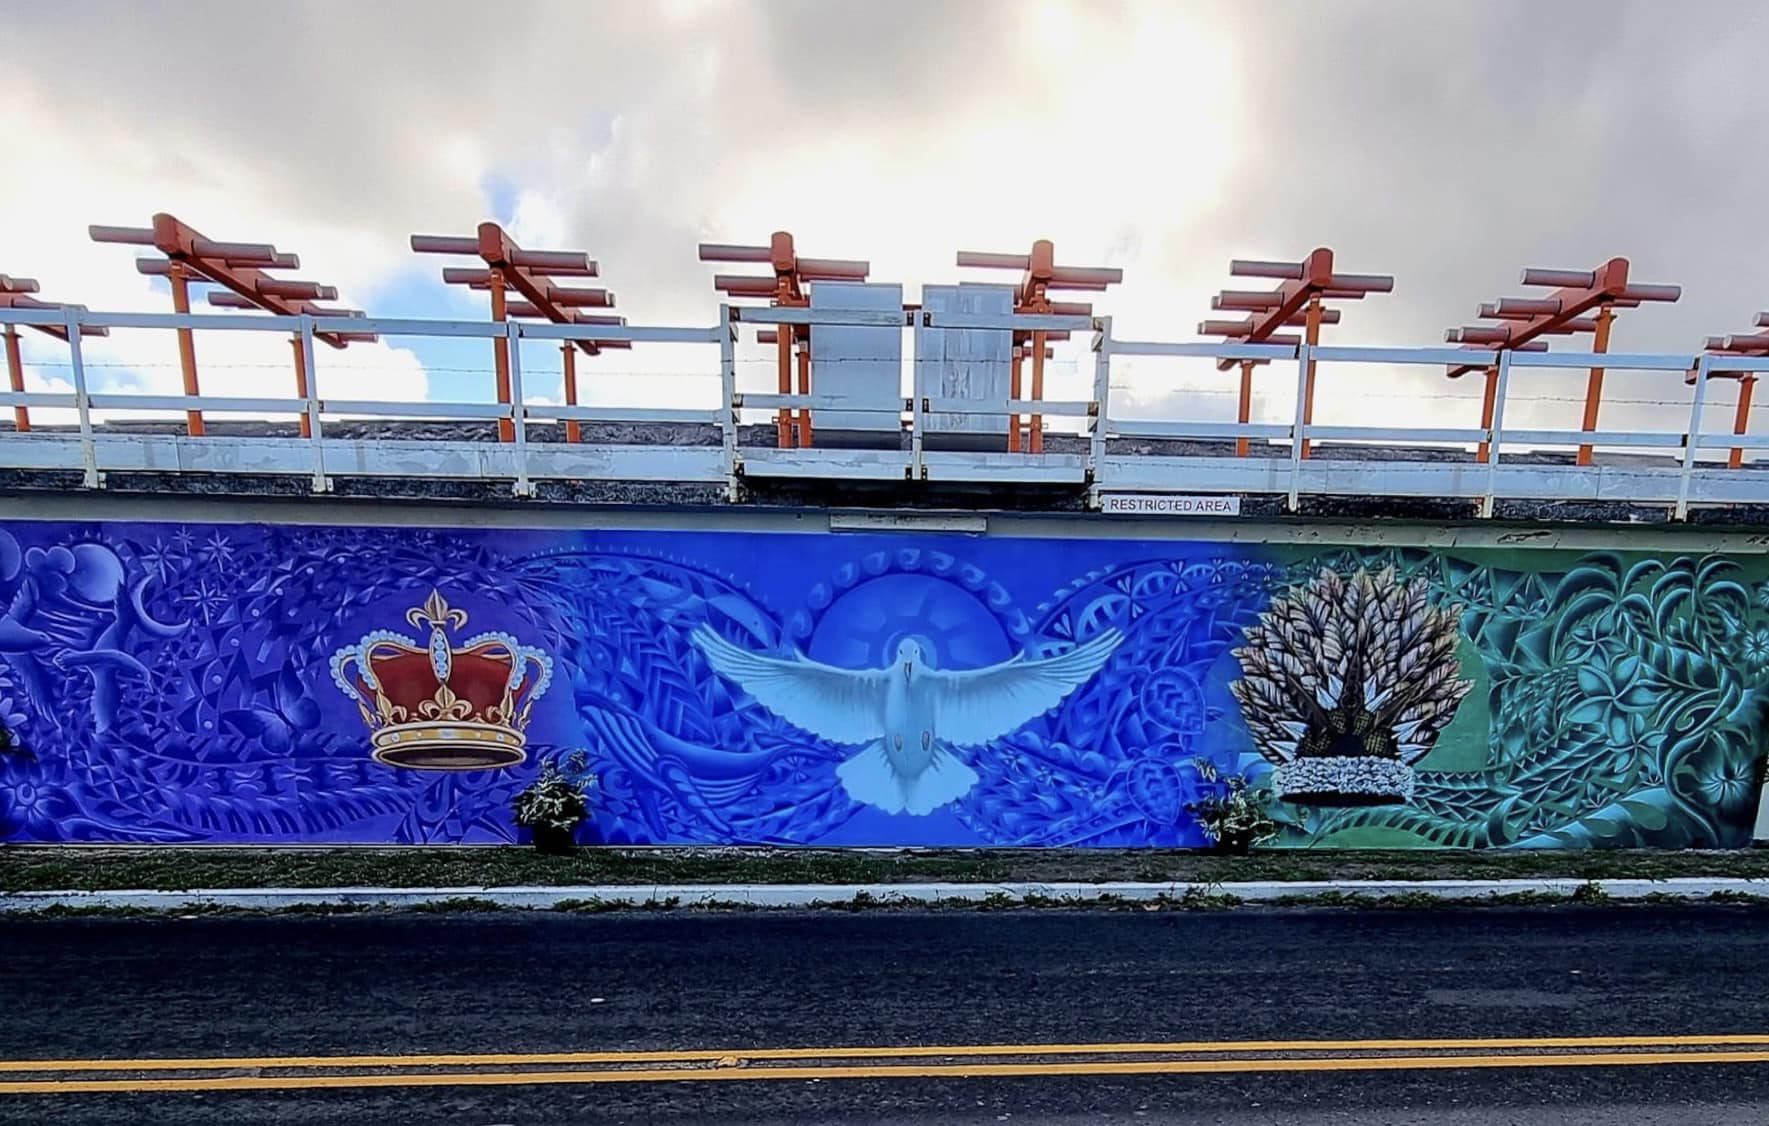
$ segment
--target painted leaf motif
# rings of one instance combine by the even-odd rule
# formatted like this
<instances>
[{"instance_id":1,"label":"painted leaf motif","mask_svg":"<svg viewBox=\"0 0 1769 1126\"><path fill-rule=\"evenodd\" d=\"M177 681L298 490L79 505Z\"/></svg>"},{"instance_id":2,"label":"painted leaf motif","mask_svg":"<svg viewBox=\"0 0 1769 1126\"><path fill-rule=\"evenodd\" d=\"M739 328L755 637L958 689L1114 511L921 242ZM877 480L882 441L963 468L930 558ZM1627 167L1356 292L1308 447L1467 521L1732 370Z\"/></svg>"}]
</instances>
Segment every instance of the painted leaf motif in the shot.
<instances>
[{"instance_id":1,"label":"painted leaf motif","mask_svg":"<svg viewBox=\"0 0 1769 1126\"><path fill-rule=\"evenodd\" d=\"M264 708L254 707L223 712L222 719L224 728L262 743L265 749L279 754L288 752L292 746L292 730L289 724L275 712Z\"/></svg>"}]
</instances>

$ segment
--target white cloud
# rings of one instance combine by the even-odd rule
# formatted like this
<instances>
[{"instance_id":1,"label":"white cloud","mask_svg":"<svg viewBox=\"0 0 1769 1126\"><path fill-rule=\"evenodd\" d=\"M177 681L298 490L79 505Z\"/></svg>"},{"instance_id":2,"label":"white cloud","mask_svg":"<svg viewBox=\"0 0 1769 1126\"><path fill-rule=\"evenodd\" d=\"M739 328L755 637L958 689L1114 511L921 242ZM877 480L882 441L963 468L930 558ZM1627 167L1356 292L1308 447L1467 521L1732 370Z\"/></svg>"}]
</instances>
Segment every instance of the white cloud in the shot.
<instances>
[{"instance_id":1,"label":"white cloud","mask_svg":"<svg viewBox=\"0 0 1769 1126\"><path fill-rule=\"evenodd\" d=\"M0 180L0 270L42 278L47 297L113 309L164 309L167 301L130 270L127 249L89 244L86 223L141 223L169 209L220 238L270 240L303 255L303 271L371 310L390 287L435 271L405 248L409 232L467 232L494 207L488 184L510 184L511 225L524 241L589 249L635 323L711 324L717 304L696 240L758 241L784 226L807 254L870 257L876 278L918 284L956 280L955 249L1016 250L1050 236L1064 261L1123 265L1128 281L1098 301L1125 337L1186 339L1235 256L1298 257L1317 244L1335 245L1346 269L1395 272L1397 291L1348 307L1332 342L1429 344L1510 285L1522 264L1584 266L1615 253L1631 254L1642 277L1687 284L1680 306L1627 312L1616 337L1618 349L1691 350L1705 333L1742 329L1769 290L1769 261L1754 249L1760 155L1732 140L1755 133L1769 85L1751 50L1769 22L1760 5L1500 4L1443 12L1391 0L1297 9L1281 20L1246 6L1149 3L792 4L675 0L667 5L388 3L355 7L346 26L322 4L42 5L8 12L9 170ZM1323 375L1322 421L1414 420L1473 424L1479 389L1446 382L1438 370L1333 369ZM585 401L694 402L716 367L713 349L642 347L584 362ZM284 384L286 343L231 335L201 339L205 389L255 394ZM1235 377L1125 363L1138 408L1219 410ZM1533 374L1519 383L1516 420L1576 426L1581 376ZM1686 393L1675 378L1620 377L1608 418L1651 426ZM372 365L376 398L423 389L412 354L383 345L320 358L327 365ZM119 342L92 345L95 362L140 361L138 385L175 388L167 341L137 355ZM1295 373L1280 363L1258 375L1262 413L1287 418ZM745 344L745 378L768 384L766 357ZM205 66L167 66L164 59L194 49ZM458 311L437 282L436 313Z\"/></svg>"}]
</instances>

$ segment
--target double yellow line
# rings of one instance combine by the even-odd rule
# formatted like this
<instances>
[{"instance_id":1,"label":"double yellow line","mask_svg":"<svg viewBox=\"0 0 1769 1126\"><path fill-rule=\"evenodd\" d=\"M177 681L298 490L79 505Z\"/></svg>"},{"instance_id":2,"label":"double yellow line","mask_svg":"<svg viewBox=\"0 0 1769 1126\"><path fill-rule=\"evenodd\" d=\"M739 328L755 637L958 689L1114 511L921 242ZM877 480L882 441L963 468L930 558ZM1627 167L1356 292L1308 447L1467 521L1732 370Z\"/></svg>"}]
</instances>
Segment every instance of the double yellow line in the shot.
<instances>
[{"instance_id":1,"label":"double yellow line","mask_svg":"<svg viewBox=\"0 0 1769 1126\"><path fill-rule=\"evenodd\" d=\"M1142 1043L804 1047L736 1050L101 1059L0 1060L0 1072L21 1077L0 1081L0 1094L165 1092L610 1083L1316 1072L1769 1063L1769 1035L1730 1036L1647 1036L1472 1039L1240 1041Z\"/></svg>"}]
</instances>

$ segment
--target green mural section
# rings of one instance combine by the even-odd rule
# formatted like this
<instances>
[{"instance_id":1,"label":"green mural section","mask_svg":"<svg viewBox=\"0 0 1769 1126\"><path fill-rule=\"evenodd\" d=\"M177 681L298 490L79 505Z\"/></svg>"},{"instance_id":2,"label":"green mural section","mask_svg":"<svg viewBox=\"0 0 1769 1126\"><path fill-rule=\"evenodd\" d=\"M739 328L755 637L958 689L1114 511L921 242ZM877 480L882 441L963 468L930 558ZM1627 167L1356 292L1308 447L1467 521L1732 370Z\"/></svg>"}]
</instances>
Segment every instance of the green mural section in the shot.
<instances>
[{"instance_id":1,"label":"green mural section","mask_svg":"<svg viewBox=\"0 0 1769 1126\"><path fill-rule=\"evenodd\" d=\"M1734 847L1748 844L1765 751L1764 684L1769 671L1769 569L1760 560L1532 551L1347 550L1285 555L1288 578L1221 668L1254 746L1245 762L1288 846L1497 848Z\"/></svg>"}]
</instances>

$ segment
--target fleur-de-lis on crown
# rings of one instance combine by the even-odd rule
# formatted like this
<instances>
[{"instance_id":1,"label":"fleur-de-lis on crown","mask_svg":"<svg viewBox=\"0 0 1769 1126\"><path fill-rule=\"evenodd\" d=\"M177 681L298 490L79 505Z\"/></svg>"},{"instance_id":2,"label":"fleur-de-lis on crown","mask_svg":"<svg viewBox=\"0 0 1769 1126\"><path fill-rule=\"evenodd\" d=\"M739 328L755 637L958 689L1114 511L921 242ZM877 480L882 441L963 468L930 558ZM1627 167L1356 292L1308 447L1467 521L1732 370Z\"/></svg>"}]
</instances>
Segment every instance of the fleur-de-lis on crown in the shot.
<instances>
[{"instance_id":1,"label":"fleur-de-lis on crown","mask_svg":"<svg viewBox=\"0 0 1769 1126\"><path fill-rule=\"evenodd\" d=\"M468 612L450 606L438 590L433 589L426 601L421 606L408 609L406 616L408 623L415 628L422 628L427 622L433 630L464 628L468 620Z\"/></svg>"}]
</instances>

